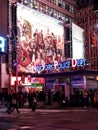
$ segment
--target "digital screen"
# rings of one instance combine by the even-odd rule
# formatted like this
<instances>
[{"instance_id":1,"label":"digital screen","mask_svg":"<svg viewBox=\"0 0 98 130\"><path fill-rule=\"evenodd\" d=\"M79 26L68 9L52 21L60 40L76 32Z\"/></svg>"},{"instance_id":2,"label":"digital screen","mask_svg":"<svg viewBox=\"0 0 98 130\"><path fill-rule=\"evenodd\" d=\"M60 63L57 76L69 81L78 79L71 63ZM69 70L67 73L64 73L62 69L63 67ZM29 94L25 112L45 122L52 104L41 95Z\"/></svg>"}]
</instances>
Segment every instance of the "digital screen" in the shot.
<instances>
[{"instance_id":1,"label":"digital screen","mask_svg":"<svg viewBox=\"0 0 98 130\"><path fill-rule=\"evenodd\" d=\"M23 72L36 73L36 66L41 65L43 65L53 63L56 61L60 62L63 61L64 61L64 31L63 24L59 21L46 15L39 12L30 8L25 6L18 3L17 6L17 29L19 42L17 43L18 47L18 53L17 57L18 61L18 70L19 72Z\"/></svg>"},{"instance_id":2,"label":"digital screen","mask_svg":"<svg viewBox=\"0 0 98 130\"><path fill-rule=\"evenodd\" d=\"M83 34L84 30L78 26L76 24L72 23L72 58L75 59L79 59L84 58L84 38Z\"/></svg>"}]
</instances>

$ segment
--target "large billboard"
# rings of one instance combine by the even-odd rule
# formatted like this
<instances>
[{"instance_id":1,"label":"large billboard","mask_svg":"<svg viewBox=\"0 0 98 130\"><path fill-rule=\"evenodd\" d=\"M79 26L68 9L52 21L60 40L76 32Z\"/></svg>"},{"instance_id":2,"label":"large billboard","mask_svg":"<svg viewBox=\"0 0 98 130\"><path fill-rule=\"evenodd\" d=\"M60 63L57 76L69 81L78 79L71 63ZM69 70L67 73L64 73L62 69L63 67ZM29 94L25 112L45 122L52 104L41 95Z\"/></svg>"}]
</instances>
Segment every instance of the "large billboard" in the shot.
<instances>
[{"instance_id":1,"label":"large billboard","mask_svg":"<svg viewBox=\"0 0 98 130\"><path fill-rule=\"evenodd\" d=\"M79 59L84 58L84 35L83 37L84 30L78 26L76 24L72 23L72 58L75 59Z\"/></svg>"},{"instance_id":2,"label":"large billboard","mask_svg":"<svg viewBox=\"0 0 98 130\"><path fill-rule=\"evenodd\" d=\"M17 44L18 45L17 49L18 49L17 53L18 67L18 71L21 72L25 72L36 73L36 66L41 65L52 63L54 63L55 61L59 61L58 62L64 61L64 30L63 26L61 22L55 19L50 17L30 8L25 6L18 3L17 6L17 24L18 40L19 40Z\"/></svg>"}]
</instances>

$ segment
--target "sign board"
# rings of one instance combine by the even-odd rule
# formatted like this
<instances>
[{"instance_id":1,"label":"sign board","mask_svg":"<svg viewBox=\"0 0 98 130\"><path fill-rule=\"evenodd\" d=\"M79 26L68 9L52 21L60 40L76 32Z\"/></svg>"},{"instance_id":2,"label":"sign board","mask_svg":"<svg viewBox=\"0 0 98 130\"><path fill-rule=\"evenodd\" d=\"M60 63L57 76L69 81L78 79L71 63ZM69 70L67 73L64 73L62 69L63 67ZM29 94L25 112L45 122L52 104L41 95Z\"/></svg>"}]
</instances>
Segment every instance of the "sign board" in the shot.
<instances>
[{"instance_id":1,"label":"sign board","mask_svg":"<svg viewBox=\"0 0 98 130\"><path fill-rule=\"evenodd\" d=\"M84 77L82 76L73 76L75 77L71 77L71 83L72 87L79 88L83 88L84 86Z\"/></svg>"}]
</instances>

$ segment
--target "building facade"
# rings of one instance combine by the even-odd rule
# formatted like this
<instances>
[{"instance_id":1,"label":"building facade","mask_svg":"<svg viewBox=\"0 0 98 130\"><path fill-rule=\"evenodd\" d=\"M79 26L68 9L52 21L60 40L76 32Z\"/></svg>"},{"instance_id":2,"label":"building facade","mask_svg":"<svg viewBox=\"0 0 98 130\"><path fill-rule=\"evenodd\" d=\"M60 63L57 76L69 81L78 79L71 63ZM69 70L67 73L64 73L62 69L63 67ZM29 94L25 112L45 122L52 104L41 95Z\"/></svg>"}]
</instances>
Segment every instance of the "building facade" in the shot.
<instances>
[{"instance_id":1,"label":"building facade","mask_svg":"<svg viewBox=\"0 0 98 130\"><path fill-rule=\"evenodd\" d=\"M98 9L97 5L97 1L95 0L96 1L95 3L92 1L91 0L88 4L86 1L83 3L81 2L84 2L80 0L79 6L77 10L78 10L77 13L76 18L77 16L77 24L84 29L84 36L85 52L85 58L86 58L88 62L88 66L87 69L94 70L98 70L98 12L96 11L95 10L94 6L96 3L96 9Z\"/></svg>"},{"instance_id":2,"label":"building facade","mask_svg":"<svg viewBox=\"0 0 98 130\"><path fill-rule=\"evenodd\" d=\"M1 0L0 3L0 18L1 16L0 21L0 91L2 87L3 88L8 87L7 80L8 82L8 78L6 70L8 69L6 69L6 65L8 62L8 57L7 50L8 52L7 48L8 44L7 40L8 28L8 4L6 0ZM5 77L5 79L2 78Z\"/></svg>"},{"instance_id":3,"label":"building facade","mask_svg":"<svg viewBox=\"0 0 98 130\"><path fill-rule=\"evenodd\" d=\"M71 45L72 47L71 42L71 30L70 28L73 21L75 24L76 20L76 15L75 17L76 9L76 2L73 0L66 0L68 1L62 0L32 0L34 1L30 0L32 1L28 0L21 0L20 3L30 8L42 13L43 14L44 14L53 18L61 21L62 22L63 22L65 37L64 42L65 40L65 46L64 44L65 50L65 57L68 58L70 57L72 52L70 51L72 51L71 48L72 48Z\"/></svg>"},{"instance_id":4,"label":"building facade","mask_svg":"<svg viewBox=\"0 0 98 130\"><path fill-rule=\"evenodd\" d=\"M43 74L47 74L47 70L38 72L40 68L48 68L48 69L50 73L49 79L48 78L46 79L47 83L52 82L52 78L55 76L54 83L53 81L52 85L59 82L62 83L66 82L70 83L70 80L71 76L78 75L82 75L82 76L86 75L86 71L84 70L98 70L98 40L95 38L98 37L98 13L93 11L93 4L86 5L86 2L84 2L85 7L81 7L81 3L78 8L77 5L77 1L73 0L18 0L9 0L8 2L7 0L6 18L5 22L7 26L6 27L5 34L7 38L8 42L8 55L6 56L8 60L8 64L6 65L7 71L8 69L9 81L10 83L7 85L12 86L11 81L13 76L15 79L14 85L19 86L20 82L24 82L24 77L26 77L26 82L29 82L30 78L30 76L33 77L37 77L36 76L45 78L49 76ZM64 32L64 47L63 45L64 51L64 56L62 57L62 61L60 61L59 56L56 51L56 58L62 63L58 65L60 69L60 71L56 68L57 66L57 62L54 62L54 66L50 65L52 64L47 65L48 62L51 62L51 58L55 59L54 58L54 54L52 58L49 54L52 49L54 53L56 49L55 45L51 47L50 46L50 50L46 49L45 51L43 48L44 45L40 44L41 43L40 41L36 52L33 49L32 58L32 63L28 57L27 59L28 53L32 51L31 50L22 52L24 57L21 58L22 54L18 53L20 52L20 44L21 36L26 36L24 37L26 38L21 41L26 40L27 43L30 40L32 32L31 29L32 27L30 21L28 23L28 19L30 19L27 14L25 18L24 12L22 15L22 13L23 9L25 12L24 5L25 7L31 13L33 9L33 14L29 16L36 17L33 19L31 17L31 21L34 21L34 19L36 19L40 18L39 20L35 21L35 22L34 25L42 29L42 25L49 26L52 30L52 22L60 23L60 29L62 25ZM84 37L85 35L84 44L85 49L84 52L84 58L88 61L85 64L85 60L72 61L70 64L70 60L72 59L72 23L75 23L80 26L82 31L84 30ZM32 70L31 70L30 65L33 66L34 62L35 58L35 56L40 59L39 57L43 58L44 56L46 59L46 66L43 64L37 68L38 73L33 73L34 70L35 72L35 68L32 67ZM23 27L22 26L23 19L25 21L27 28ZM41 19L43 21L36 25L36 23ZM41 30L40 35L40 39L43 34L43 33ZM97 71L95 74L93 72L93 76L97 76L96 75ZM22 73L17 71L22 69ZM85 80L85 76L80 79ZM51 26L47 23L51 22ZM73 68L71 65L77 66ZM57 33L58 35L62 35L58 32ZM44 54L42 57L42 52L44 52ZM52 34L52 38L55 36L51 33ZM43 23L45 19L46 23ZM56 33L56 31L54 28L54 32ZM37 34L37 32L32 35L35 36L34 34ZM55 68L55 71L51 69ZM32 71L32 74L28 72ZM55 73L55 75L54 74L52 75L51 73ZM63 76L65 78L60 78ZM56 24L57 25L53 27L59 26ZM1 25L0 25L1 28L3 26ZM62 53L62 50L58 50L61 51ZM47 59L48 56L50 57ZM78 49L77 52L79 52ZM80 3L82 2L81 0ZM17 5L18 2L18 7ZM35 53L38 52L37 54ZM31 52L30 55L31 57ZM18 55L18 60L17 58ZM18 64L18 69L17 67ZM80 71L83 70L82 72Z\"/></svg>"}]
</instances>

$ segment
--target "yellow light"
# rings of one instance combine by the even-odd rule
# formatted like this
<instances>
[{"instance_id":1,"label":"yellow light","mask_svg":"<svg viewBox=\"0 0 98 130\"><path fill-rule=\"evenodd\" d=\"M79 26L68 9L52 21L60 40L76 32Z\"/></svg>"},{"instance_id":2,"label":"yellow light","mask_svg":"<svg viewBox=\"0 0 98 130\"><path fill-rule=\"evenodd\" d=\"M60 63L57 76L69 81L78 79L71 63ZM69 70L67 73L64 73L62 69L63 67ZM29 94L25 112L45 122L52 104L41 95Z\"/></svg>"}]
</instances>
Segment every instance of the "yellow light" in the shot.
<instances>
[{"instance_id":1,"label":"yellow light","mask_svg":"<svg viewBox=\"0 0 98 130\"><path fill-rule=\"evenodd\" d=\"M96 80L98 81L98 76L96 76Z\"/></svg>"}]
</instances>

